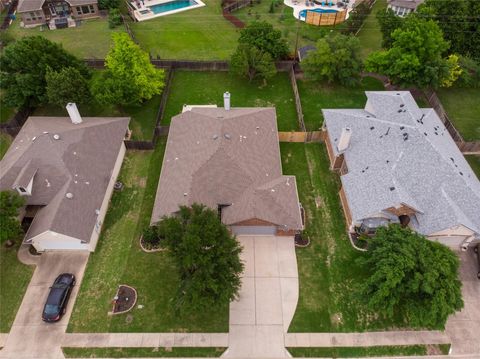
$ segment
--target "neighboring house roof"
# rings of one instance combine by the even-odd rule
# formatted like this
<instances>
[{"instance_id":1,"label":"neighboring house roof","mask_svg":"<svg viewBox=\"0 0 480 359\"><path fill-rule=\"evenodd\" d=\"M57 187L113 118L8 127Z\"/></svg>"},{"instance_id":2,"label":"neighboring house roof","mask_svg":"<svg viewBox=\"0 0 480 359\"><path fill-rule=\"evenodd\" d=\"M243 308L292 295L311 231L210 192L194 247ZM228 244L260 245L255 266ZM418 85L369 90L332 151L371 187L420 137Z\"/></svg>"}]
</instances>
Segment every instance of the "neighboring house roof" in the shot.
<instances>
[{"instance_id":1,"label":"neighboring house roof","mask_svg":"<svg viewBox=\"0 0 480 359\"><path fill-rule=\"evenodd\" d=\"M416 10L417 7L425 1L423 0L389 0L388 3L389 7L396 6L396 7L412 9L412 10Z\"/></svg>"},{"instance_id":2,"label":"neighboring house roof","mask_svg":"<svg viewBox=\"0 0 480 359\"><path fill-rule=\"evenodd\" d=\"M44 206L37 213L25 237L26 241L37 235L49 230L79 239L89 243L97 217L95 210L101 207L111 175L128 127L129 118L84 118L81 124L72 124L69 118L59 117L29 117L0 163L0 190L12 190L18 185L26 187L33 177L32 195L25 197L27 204ZM71 193L74 198L67 198L66 193ZM54 139L54 135L58 135L60 139Z\"/></svg>"},{"instance_id":3,"label":"neighboring house roof","mask_svg":"<svg viewBox=\"0 0 480 359\"><path fill-rule=\"evenodd\" d=\"M409 92L383 91L385 92L366 92L368 100L364 110L323 110L328 135L336 156L340 155L337 146L343 128L348 127L352 130L350 143L344 154L348 172L341 179L353 220L357 222L369 217L377 215L389 207L404 204L416 210L416 230L423 234L428 235L461 224L480 234L480 183L436 113L433 109L420 109Z\"/></svg>"},{"instance_id":4,"label":"neighboring house roof","mask_svg":"<svg viewBox=\"0 0 480 359\"><path fill-rule=\"evenodd\" d=\"M178 211L180 205L190 205L194 203L201 203L216 210L218 205L229 205L222 209L222 222L229 225L252 219L260 219L288 229L302 229L302 223L295 177L282 175L275 108L234 108L227 110L220 108L194 108L172 118L170 129L152 216L152 223L158 222L163 216L172 214Z\"/></svg>"},{"instance_id":5,"label":"neighboring house roof","mask_svg":"<svg viewBox=\"0 0 480 359\"><path fill-rule=\"evenodd\" d=\"M309 52L314 51L316 51L316 47L312 45L308 45L303 47L302 47L298 50L298 54L299 60L300 62L304 60L307 56Z\"/></svg>"},{"instance_id":6,"label":"neighboring house roof","mask_svg":"<svg viewBox=\"0 0 480 359\"><path fill-rule=\"evenodd\" d=\"M17 8L17 12L21 13L26 12L40 10L42 9L42 7L46 0L20 0ZM93 4L97 4L99 0L64 0L71 6L77 6Z\"/></svg>"}]
</instances>

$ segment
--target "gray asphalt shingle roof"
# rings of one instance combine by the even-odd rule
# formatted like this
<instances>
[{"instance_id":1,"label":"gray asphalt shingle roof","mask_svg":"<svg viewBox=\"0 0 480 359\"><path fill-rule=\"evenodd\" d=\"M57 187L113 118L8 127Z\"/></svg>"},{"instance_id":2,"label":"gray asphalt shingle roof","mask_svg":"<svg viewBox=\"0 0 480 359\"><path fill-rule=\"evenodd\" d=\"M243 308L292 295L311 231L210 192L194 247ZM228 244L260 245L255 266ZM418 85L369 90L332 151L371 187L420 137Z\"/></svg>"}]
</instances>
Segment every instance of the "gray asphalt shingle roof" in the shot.
<instances>
[{"instance_id":1,"label":"gray asphalt shingle roof","mask_svg":"<svg viewBox=\"0 0 480 359\"><path fill-rule=\"evenodd\" d=\"M335 155L339 154L337 146L343 127L350 127L352 131L350 144L344 154L348 172L340 178L355 222L382 212L388 207L405 204L417 210L417 231L427 235L461 224L480 234L480 183L439 118L433 109L420 109L409 92L385 91L383 92L366 92L368 100L364 110L323 110L325 124Z\"/></svg>"}]
</instances>

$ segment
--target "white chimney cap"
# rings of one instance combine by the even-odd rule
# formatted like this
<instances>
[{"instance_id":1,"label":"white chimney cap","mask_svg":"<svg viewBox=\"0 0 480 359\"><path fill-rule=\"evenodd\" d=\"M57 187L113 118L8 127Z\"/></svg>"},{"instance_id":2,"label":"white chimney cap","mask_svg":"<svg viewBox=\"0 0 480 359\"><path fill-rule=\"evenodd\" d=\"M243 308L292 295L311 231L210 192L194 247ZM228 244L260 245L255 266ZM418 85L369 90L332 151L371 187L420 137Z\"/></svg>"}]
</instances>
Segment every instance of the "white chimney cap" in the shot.
<instances>
[{"instance_id":1,"label":"white chimney cap","mask_svg":"<svg viewBox=\"0 0 480 359\"><path fill-rule=\"evenodd\" d=\"M224 109L228 111L229 109L230 111L230 98L231 96L229 92L227 92L229 91L225 92L223 96L224 98Z\"/></svg>"},{"instance_id":2,"label":"white chimney cap","mask_svg":"<svg viewBox=\"0 0 480 359\"><path fill-rule=\"evenodd\" d=\"M75 103L68 103L66 106L67 111L73 124L78 124L82 123L82 119L79 112L77 107Z\"/></svg>"}]
</instances>

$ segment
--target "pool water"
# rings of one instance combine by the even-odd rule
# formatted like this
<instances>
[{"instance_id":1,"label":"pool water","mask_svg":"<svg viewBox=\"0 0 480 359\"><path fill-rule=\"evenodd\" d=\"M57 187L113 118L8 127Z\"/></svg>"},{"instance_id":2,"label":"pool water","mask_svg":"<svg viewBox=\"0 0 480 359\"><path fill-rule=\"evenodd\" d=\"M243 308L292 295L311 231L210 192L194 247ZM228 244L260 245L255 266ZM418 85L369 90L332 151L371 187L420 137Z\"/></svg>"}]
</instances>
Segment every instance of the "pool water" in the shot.
<instances>
[{"instance_id":1,"label":"pool water","mask_svg":"<svg viewBox=\"0 0 480 359\"><path fill-rule=\"evenodd\" d=\"M304 17L306 17L307 10L308 11L320 13L334 13L339 11L332 9L304 9L306 10L302 10L299 12L299 16L303 18Z\"/></svg>"},{"instance_id":2,"label":"pool water","mask_svg":"<svg viewBox=\"0 0 480 359\"><path fill-rule=\"evenodd\" d=\"M179 1L174 1L156 5L148 6L151 10L153 13L157 14L180 9L192 6L198 4L193 0L177 0Z\"/></svg>"}]
</instances>

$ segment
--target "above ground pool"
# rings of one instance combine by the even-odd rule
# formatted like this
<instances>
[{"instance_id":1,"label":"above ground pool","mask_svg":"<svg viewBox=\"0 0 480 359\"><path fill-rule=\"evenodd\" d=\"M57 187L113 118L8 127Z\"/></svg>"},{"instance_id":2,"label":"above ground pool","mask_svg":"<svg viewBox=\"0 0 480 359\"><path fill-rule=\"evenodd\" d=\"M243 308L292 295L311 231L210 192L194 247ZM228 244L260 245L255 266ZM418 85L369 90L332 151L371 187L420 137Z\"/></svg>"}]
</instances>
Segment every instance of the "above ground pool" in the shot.
<instances>
[{"instance_id":1,"label":"above ground pool","mask_svg":"<svg viewBox=\"0 0 480 359\"><path fill-rule=\"evenodd\" d=\"M156 5L148 6L151 10L153 13L158 14L174 10L176 10L196 5L198 3L193 0L177 0L179 1L174 1Z\"/></svg>"},{"instance_id":2,"label":"above ground pool","mask_svg":"<svg viewBox=\"0 0 480 359\"><path fill-rule=\"evenodd\" d=\"M338 12L338 10L332 9L324 9L319 8L315 9L309 9L301 10L299 13L299 17L301 18L305 18L306 16L307 11L309 11L319 13L333 13Z\"/></svg>"}]
</instances>

